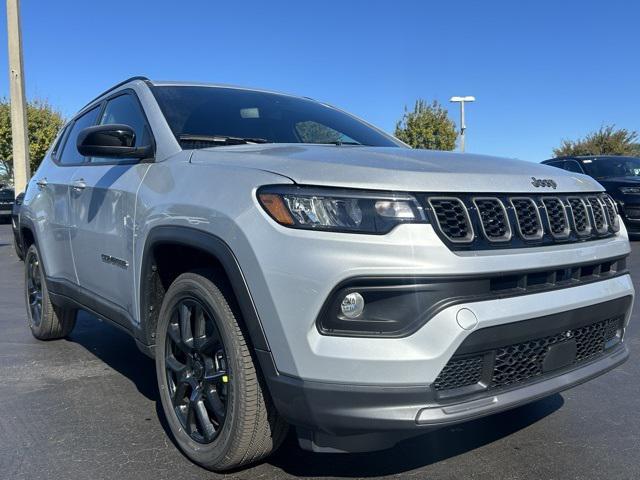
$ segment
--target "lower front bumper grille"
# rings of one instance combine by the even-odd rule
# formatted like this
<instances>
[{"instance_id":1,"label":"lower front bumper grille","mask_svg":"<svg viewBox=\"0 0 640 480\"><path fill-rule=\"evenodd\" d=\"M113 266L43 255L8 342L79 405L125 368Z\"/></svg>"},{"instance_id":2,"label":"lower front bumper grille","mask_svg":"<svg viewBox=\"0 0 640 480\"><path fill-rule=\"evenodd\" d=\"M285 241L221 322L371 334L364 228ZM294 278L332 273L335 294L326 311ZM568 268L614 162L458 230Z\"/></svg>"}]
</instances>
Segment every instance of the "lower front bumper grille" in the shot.
<instances>
[{"instance_id":1,"label":"lower front bumper grille","mask_svg":"<svg viewBox=\"0 0 640 480\"><path fill-rule=\"evenodd\" d=\"M519 385L554 372L547 364L550 353L554 347L567 349L570 356L562 361L560 368L570 368L597 357L616 345L621 340L624 321L624 316L620 315L615 317L586 325L563 329L552 334L500 346L491 349L460 355L454 355L441 372L434 383L434 387L441 397L449 397ZM517 324L510 327L518 330Z\"/></svg>"}]
</instances>

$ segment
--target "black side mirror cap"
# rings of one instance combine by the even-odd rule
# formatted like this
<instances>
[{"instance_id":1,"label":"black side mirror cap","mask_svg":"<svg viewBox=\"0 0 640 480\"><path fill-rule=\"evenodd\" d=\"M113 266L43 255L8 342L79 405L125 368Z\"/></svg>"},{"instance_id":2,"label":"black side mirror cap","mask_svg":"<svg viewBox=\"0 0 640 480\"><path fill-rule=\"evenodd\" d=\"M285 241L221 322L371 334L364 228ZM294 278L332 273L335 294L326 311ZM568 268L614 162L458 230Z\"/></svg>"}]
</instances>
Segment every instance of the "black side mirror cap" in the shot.
<instances>
[{"instance_id":1,"label":"black side mirror cap","mask_svg":"<svg viewBox=\"0 0 640 480\"><path fill-rule=\"evenodd\" d=\"M77 140L77 149L80 154L87 157L100 157L120 159L127 158L145 159L153 156L153 149L151 145L139 147L135 147L136 136L134 131L130 126L122 124L107 124L89 127L82 130L79 134Z\"/></svg>"}]
</instances>

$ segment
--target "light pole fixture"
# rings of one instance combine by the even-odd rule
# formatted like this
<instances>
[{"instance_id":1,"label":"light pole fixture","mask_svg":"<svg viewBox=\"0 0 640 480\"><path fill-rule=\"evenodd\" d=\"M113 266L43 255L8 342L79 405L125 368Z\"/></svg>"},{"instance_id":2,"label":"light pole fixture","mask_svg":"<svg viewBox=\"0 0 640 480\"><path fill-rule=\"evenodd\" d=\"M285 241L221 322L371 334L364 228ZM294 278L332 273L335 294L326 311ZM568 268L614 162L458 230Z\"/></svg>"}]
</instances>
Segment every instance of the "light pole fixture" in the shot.
<instances>
[{"instance_id":1,"label":"light pole fixture","mask_svg":"<svg viewBox=\"0 0 640 480\"><path fill-rule=\"evenodd\" d=\"M465 132L466 128L465 121L465 102L475 102L475 96L454 96L450 98L450 102L456 103L460 103L460 113L461 117L460 130L460 148L461 152L465 152Z\"/></svg>"}]
</instances>

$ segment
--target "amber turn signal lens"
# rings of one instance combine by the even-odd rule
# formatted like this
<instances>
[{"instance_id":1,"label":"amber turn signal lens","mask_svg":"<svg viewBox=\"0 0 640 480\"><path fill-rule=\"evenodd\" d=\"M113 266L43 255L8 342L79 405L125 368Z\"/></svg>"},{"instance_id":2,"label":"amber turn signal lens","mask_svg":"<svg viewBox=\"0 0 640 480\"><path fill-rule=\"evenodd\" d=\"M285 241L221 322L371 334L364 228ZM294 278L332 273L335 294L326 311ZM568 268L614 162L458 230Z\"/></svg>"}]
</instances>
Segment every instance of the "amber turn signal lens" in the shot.
<instances>
[{"instance_id":1,"label":"amber turn signal lens","mask_svg":"<svg viewBox=\"0 0 640 480\"><path fill-rule=\"evenodd\" d=\"M259 195L260 202L270 215L279 223L283 225L293 225L294 221L289 212L282 199L279 195L264 193Z\"/></svg>"}]
</instances>

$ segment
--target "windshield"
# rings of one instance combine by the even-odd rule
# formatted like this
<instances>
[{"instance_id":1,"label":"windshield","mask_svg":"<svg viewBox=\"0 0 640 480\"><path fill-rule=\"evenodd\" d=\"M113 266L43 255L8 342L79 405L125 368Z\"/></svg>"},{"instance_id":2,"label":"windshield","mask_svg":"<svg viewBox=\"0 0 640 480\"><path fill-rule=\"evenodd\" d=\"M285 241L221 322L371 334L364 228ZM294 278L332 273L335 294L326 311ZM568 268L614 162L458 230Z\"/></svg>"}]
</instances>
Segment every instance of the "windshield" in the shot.
<instances>
[{"instance_id":1,"label":"windshield","mask_svg":"<svg viewBox=\"0 0 640 480\"><path fill-rule=\"evenodd\" d=\"M597 179L601 178L620 177L640 177L640 158L626 157L608 157L606 158L598 158L582 160L582 164L587 174Z\"/></svg>"},{"instance_id":2,"label":"windshield","mask_svg":"<svg viewBox=\"0 0 640 480\"><path fill-rule=\"evenodd\" d=\"M343 112L311 100L284 95L232 88L197 86L154 86L152 90L171 129L184 148L198 148L243 143L301 143L395 147L403 146L389 136Z\"/></svg>"}]
</instances>

